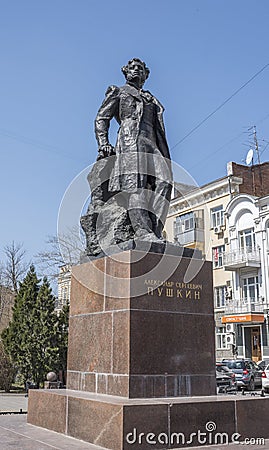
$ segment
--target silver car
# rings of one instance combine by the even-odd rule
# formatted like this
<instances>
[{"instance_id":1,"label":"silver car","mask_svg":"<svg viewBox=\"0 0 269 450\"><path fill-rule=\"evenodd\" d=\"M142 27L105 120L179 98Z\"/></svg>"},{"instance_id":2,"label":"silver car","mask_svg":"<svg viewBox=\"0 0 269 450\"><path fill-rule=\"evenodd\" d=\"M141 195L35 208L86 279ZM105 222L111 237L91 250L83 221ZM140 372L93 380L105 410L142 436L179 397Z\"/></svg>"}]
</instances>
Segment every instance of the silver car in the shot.
<instances>
[{"instance_id":1,"label":"silver car","mask_svg":"<svg viewBox=\"0 0 269 450\"><path fill-rule=\"evenodd\" d=\"M222 363L226 365L228 368L234 372L238 388L239 387L245 388L251 391L255 389L255 387L261 387L262 383L262 371L255 362L250 360L239 359L237 360L223 360Z\"/></svg>"}]
</instances>

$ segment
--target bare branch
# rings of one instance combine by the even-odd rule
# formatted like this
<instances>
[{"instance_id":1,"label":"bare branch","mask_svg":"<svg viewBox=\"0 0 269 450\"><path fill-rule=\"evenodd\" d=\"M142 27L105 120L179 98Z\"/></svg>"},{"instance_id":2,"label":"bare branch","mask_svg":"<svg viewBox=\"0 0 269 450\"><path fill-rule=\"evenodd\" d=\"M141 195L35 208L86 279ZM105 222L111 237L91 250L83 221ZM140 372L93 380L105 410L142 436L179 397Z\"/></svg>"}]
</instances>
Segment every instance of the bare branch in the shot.
<instances>
[{"instance_id":1,"label":"bare branch","mask_svg":"<svg viewBox=\"0 0 269 450\"><path fill-rule=\"evenodd\" d=\"M47 276L51 278L56 278L59 273L59 267L66 265L70 265L70 266L79 264L80 260L80 256L85 247L85 244L81 238L79 227L70 228L67 233L56 236L48 236L46 243L49 246L46 250L38 252L35 256L36 263L41 271Z\"/></svg>"},{"instance_id":2,"label":"bare branch","mask_svg":"<svg viewBox=\"0 0 269 450\"><path fill-rule=\"evenodd\" d=\"M6 260L4 268L4 276L6 280L8 286L12 288L16 294L18 291L19 281L21 281L25 274L27 270L27 266L24 260L26 252L27 251L23 248L23 244L13 242L9 245L4 246L4 252L6 256Z\"/></svg>"}]
</instances>

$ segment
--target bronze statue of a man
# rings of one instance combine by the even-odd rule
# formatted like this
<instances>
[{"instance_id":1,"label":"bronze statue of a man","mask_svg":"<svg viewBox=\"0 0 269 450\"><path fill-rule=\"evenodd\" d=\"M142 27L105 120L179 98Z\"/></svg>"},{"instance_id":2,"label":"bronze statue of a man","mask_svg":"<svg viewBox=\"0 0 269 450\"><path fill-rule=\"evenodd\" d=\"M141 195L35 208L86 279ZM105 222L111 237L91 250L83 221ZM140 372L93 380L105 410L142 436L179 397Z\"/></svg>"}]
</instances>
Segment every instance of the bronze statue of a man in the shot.
<instances>
[{"instance_id":1,"label":"bronze statue of a man","mask_svg":"<svg viewBox=\"0 0 269 450\"><path fill-rule=\"evenodd\" d=\"M162 231L167 214L171 195L172 179L170 155L165 135L163 120L163 113L164 109L160 102L148 91L143 90L143 86L149 75L149 70L144 62L137 58L133 58L121 69L126 79L126 84L120 87L111 86L107 89L105 98L97 114L95 122L95 132L98 145L98 153L97 164L104 160L113 160L109 168L108 183L104 183L106 192L97 189L98 195L97 203L107 198L115 197L118 203L124 206L127 212L132 238L154 242L162 242ZM109 143L109 131L110 123L113 118L119 123L119 130L115 148ZM82 223L85 232L86 225Z\"/></svg>"},{"instance_id":2,"label":"bronze statue of a man","mask_svg":"<svg viewBox=\"0 0 269 450\"><path fill-rule=\"evenodd\" d=\"M115 166L112 172L109 184L109 192L123 191L129 194L129 214L136 236L147 237L151 239L160 238L167 212L171 190L171 180L167 179L170 174L170 168L163 159L170 160L170 156L165 134L162 115L164 109L158 100L148 91L141 89L149 75L149 70L141 60L134 58L121 69L126 78L126 83L123 87L110 86L106 93L106 97L98 112L95 123L95 131L99 149L99 157L105 157L115 152L116 156ZM110 144L108 138L109 125L112 118L116 119L120 126L115 150ZM155 203L160 204L160 195L168 201L162 202L164 211L155 211ZM148 202L149 193L143 192L150 189L154 193L152 205ZM156 221L156 213L158 213L158 218Z\"/></svg>"}]
</instances>

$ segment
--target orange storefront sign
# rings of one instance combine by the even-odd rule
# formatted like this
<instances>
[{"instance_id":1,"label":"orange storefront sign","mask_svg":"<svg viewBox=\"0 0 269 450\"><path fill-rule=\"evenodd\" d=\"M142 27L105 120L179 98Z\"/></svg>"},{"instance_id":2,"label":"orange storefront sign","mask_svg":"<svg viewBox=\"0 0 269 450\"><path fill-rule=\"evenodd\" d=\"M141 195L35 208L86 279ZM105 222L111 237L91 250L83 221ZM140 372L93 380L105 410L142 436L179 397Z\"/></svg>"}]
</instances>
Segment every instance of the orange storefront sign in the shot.
<instances>
[{"instance_id":1,"label":"orange storefront sign","mask_svg":"<svg viewBox=\"0 0 269 450\"><path fill-rule=\"evenodd\" d=\"M243 323L241 322L263 323L264 321L264 315L262 314L246 314L242 315L234 315L226 316L222 317L221 322L224 323Z\"/></svg>"}]
</instances>

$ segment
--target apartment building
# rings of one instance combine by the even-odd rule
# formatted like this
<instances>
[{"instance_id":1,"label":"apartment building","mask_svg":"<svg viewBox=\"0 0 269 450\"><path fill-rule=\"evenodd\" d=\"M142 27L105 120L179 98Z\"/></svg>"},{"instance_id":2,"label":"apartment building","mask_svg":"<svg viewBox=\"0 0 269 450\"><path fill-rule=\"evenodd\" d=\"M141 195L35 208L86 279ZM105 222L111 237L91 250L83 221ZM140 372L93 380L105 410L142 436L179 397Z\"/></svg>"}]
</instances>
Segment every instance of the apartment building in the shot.
<instances>
[{"instance_id":1,"label":"apartment building","mask_svg":"<svg viewBox=\"0 0 269 450\"><path fill-rule=\"evenodd\" d=\"M227 255L231 252L230 247L234 245L230 236L231 229L227 222L229 208L233 201L242 194L249 194L256 198L260 197L269 192L269 163L249 167L231 162L227 164L227 175L221 179L215 180L201 187L192 186L182 189L180 183L176 183L175 188L177 195L172 199L165 227L166 236L169 241L178 242L186 247L197 248L201 250L204 258L212 261L213 269L214 303L216 330L216 358L220 359L238 354L246 356L250 352L244 352L233 337L234 329L224 318L227 314L227 306L234 297L234 273L227 265Z\"/></svg>"},{"instance_id":2,"label":"apartment building","mask_svg":"<svg viewBox=\"0 0 269 450\"><path fill-rule=\"evenodd\" d=\"M223 254L223 263L224 269L232 274L231 292L225 306L222 322L226 327L228 342L236 347L236 352L239 357L250 358L256 361L269 357L268 334L268 322L269 300L268 279L269 229L269 196L257 197L245 194L241 194L235 198L231 200L226 209L227 225L229 235L230 249Z\"/></svg>"}]
</instances>

